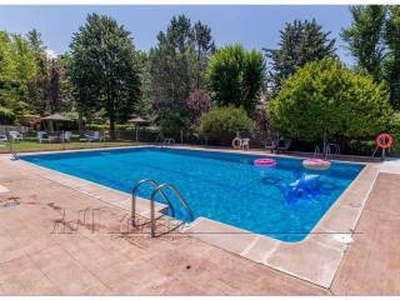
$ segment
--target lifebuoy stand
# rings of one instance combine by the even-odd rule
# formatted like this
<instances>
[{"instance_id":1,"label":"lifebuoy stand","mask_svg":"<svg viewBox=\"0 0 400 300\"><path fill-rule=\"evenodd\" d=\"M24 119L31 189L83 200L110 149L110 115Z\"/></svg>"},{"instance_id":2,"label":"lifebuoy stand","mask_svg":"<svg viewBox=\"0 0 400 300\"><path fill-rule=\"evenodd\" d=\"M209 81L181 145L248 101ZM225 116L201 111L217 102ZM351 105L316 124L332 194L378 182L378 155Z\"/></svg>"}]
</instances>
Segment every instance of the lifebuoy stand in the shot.
<instances>
[{"instance_id":1,"label":"lifebuoy stand","mask_svg":"<svg viewBox=\"0 0 400 300\"><path fill-rule=\"evenodd\" d=\"M393 136L387 133L382 133L378 135L375 140L377 146L374 151L372 155L374 157L378 149L381 148L382 150L382 158L385 158L386 154L386 149L390 149L392 147L393 143Z\"/></svg>"},{"instance_id":2,"label":"lifebuoy stand","mask_svg":"<svg viewBox=\"0 0 400 300\"><path fill-rule=\"evenodd\" d=\"M241 149L242 145L242 141L239 137L235 137L232 141L232 147L235 149Z\"/></svg>"}]
</instances>

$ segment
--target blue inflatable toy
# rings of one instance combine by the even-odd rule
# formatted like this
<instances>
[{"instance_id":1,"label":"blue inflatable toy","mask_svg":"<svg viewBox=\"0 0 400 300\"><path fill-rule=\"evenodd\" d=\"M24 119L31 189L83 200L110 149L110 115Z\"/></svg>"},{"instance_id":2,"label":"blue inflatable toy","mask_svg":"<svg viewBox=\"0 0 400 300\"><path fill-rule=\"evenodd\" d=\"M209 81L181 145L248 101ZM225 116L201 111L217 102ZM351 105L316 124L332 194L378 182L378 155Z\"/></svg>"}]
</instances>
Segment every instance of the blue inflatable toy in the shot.
<instances>
[{"instance_id":1,"label":"blue inflatable toy","mask_svg":"<svg viewBox=\"0 0 400 300\"><path fill-rule=\"evenodd\" d=\"M288 204L292 204L297 202L302 199L309 199L313 200L322 194L321 186L320 181L320 175L315 175L303 174L300 178L289 184L278 184L277 186L283 194Z\"/></svg>"}]
</instances>

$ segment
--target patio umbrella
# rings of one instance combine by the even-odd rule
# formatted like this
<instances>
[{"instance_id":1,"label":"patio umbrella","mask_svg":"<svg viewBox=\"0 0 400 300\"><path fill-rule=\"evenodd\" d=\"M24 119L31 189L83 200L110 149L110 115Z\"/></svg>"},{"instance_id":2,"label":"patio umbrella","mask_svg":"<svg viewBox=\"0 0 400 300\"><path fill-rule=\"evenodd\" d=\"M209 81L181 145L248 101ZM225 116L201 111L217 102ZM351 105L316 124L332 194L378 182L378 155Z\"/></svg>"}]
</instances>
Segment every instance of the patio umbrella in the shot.
<instances>
[{"instance_id":1,"label":"patio umbrella","mask_svg":"<svg viewBox=\"0 0 400 300\"><path fill-rule=\"evenodd\" d=\"M53 122L68 122L72 121L72 120L59 114L60 113L54 113L54 114L44 117L43 116L40 120L42 121L49 122L50 125L51 123L51 126L49 126L52 130L50 131L54 131Z\"/></svg>"},{"instance_id":2,"label":"patio umbrella","mask_svg":"<svg viewBox=\"0 0 400 300\"><path fill-rule=\"evenodd\" d=\"M138 124L139 125L148 124L149 122L149 121L144 119L140 117L137 117L133 118L127 121L130 123Z\"/></svg>"},{"instance_id":3,"label":"patio umbrella","mask_svg":"<svg viewBox=\"0 0 400 300\"><path fill-rule=\"evenodd\" d=\"M72 121L68 118L63 116L58 113L56 113L49 116L43 117L42 116L41 120L45 120L58 121Z\"/></svg>"},{"instance_id":4,"label":"patio umbrella","mask_svg":"<svg viewBox=\"0 0 400 300\"><path fill-rule=\"evenodd\" d=\"M139 131L138 131L140 126L149 124L150 123L149 121L144 119L139 116L134 118L133 118L127 121L130 123L137 125L136 130L136 142L138 142L139 138Z\"/></svg>"}]
</instances>

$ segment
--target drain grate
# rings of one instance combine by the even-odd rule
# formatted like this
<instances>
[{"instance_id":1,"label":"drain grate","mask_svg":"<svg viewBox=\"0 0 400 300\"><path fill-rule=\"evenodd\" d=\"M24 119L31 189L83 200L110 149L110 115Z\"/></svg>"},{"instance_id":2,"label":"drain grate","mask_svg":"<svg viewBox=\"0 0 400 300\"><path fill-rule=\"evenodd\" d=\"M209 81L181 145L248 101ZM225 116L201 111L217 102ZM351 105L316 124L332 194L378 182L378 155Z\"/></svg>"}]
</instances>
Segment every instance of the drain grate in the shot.
<instances>
[{"instance_id":1,"label":"drain grate","mask_svg":"<svg viewBox=\"0 0 400 300\"><path fill-rule=\"evenodd\" d=\"M21 203L17 200L20 199L16 197L12 197L5 200L0 200L0 208L5 209L11 209L16 207L20 205Z\"/></svg>"}]
</instances>

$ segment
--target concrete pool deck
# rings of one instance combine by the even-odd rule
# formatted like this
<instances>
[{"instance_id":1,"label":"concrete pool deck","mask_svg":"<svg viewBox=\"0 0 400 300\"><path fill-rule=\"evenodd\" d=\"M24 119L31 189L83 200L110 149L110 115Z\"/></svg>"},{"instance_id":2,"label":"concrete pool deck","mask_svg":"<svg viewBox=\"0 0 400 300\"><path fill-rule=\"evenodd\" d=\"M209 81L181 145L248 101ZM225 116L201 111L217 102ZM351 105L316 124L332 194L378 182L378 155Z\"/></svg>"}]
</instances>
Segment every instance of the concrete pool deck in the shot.
<instances>
[{"instance_id":1,"label":"concrete pool deck","mask_svg":"<svg viewBox=\"0 0 400 300\"><path fill-rule=\"evenodd\" d=\"M225 224L214 224L205 219L198 219L188 231L199 225L196 231L209 234L175 234L152 240L136 231L131 240L115 233L125 226L125 221L130 202L125 194L69 176L38 167L22 161L10 161L8 155L1 155L0 160L0 184L10 190L0 194L0 199L4 204L16 201L20 204L5 206L0 210L0 254L0 294L8 295L31 294L66 294L70 295L93 294L185 294L205 295L234 294L268 295L289 294L400 294L400 256L395 250L400 236L394 228L400 227L400 203L395 201L400 189L399 183L400 175L390 174L400 169L396 163L373 164L356 179L361 181L353 185L357 189L348 189L332 208L340 211L357 209L358 213L341 213L334 217L335 211L327 213L318 226L323 226L323 234L310 234L309 245L303 243L289 244L267 238L245 234L232 234L233 239L221 231ZM349 245L332 239L340 228L340 233L353 234L354 242ZM68 234L54 234L54 225L64 217L63 229L67 228ZM81 216L86 209L93 226L86 226ZM63 268L68 268L68 274L83 272L82 277L61 275ZM145 202L139 211L145 216L149 204ZM376 279L375 285L363 287L365 283ZM116 228L113 235L105 229ZM102 222L92 222L101 215ZM373 181L377 175L377 180L370 194ZM37 282L32 278L32 274L38 274ZM384 204L379 198L386 196ZM21 267L29 270L20 273ZM122 261L118 261L117 256L123 257ZM309 277L315 274L316 281ZM328 271L334 269L333 275Z\"/></svg>"}]
</instances>

